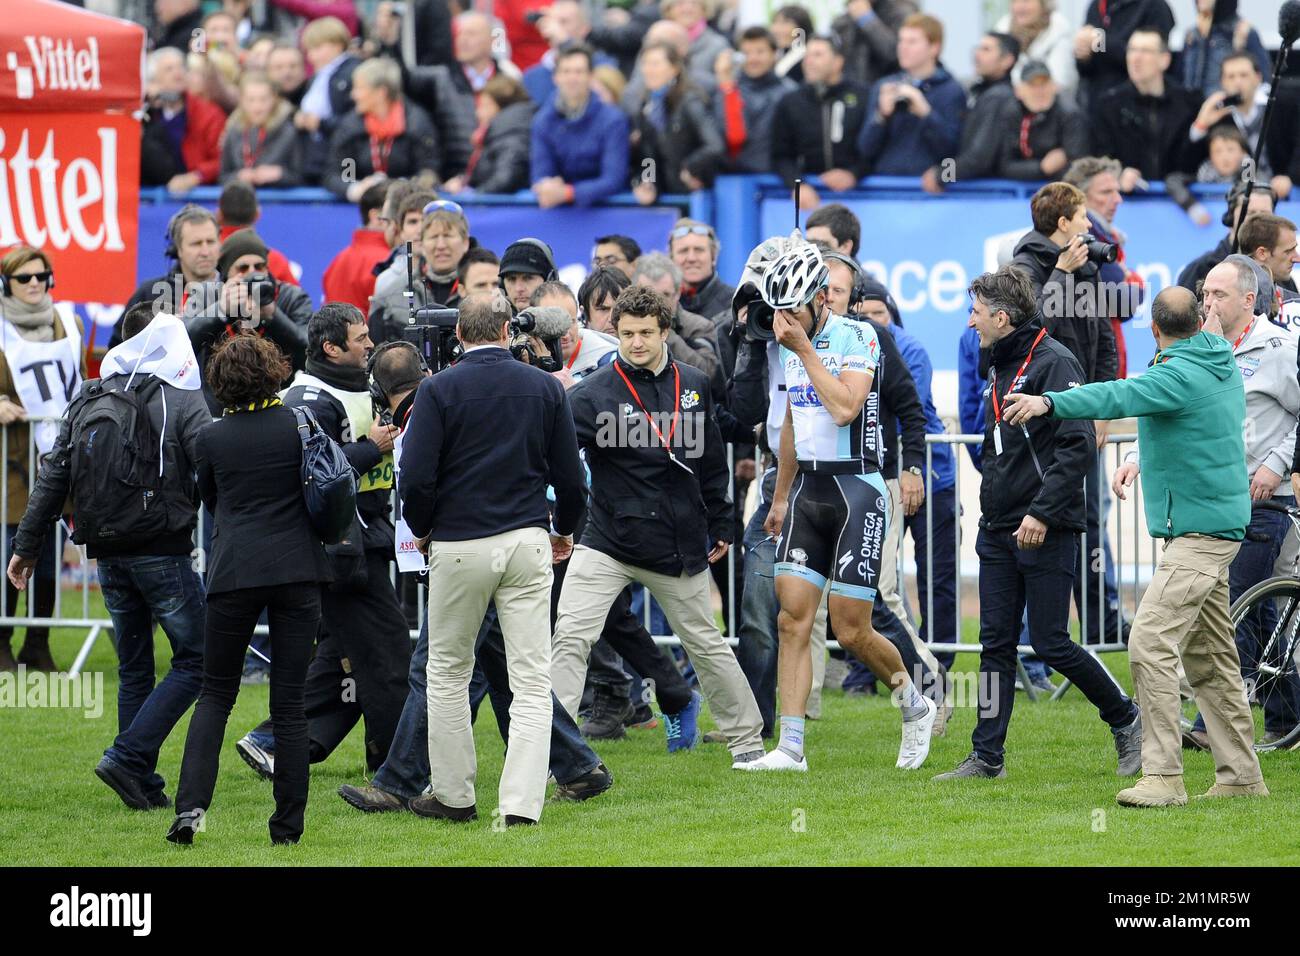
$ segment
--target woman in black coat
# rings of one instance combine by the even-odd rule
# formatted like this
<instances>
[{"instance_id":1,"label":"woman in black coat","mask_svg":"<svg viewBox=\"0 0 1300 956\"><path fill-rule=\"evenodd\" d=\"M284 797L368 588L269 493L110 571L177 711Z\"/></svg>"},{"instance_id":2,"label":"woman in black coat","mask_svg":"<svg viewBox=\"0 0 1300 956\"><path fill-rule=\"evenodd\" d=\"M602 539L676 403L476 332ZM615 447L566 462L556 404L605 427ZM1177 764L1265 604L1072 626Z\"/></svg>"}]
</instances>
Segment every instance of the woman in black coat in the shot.
<instances>
[{"instance_id":1,"label":"woman in black coat","mask_svg":"<svg viewBox=\"0 0 1300 956\"><path fill-rule=\"evenodd\" d=\"M633 191L641 204L650 205L661 193L680 194L711 186L725 157L725 144L704 98L691 86L683 58L675 47L665 43L655 43L646 47L640 58L640 69L647 90L636 119L633 164Z\"/></svg>"},{"instance_id":2,"label":"woman in black coat","mask_svg":"<svg viewBox=\"0 0 1300 956\"><path fill-rule=\"evenodd\" d=\"M477 128L472 137L473 150L465 174L448 181L443 188L449 192L460 192L467 188L479 193L496 194L510 193L529 188L531 127L536 108L522 84L508 75L498 73L486 83L476 103Z\"/></svg>"},{"instance_id":3,"label":"woman in black coat","mask_svg":"<svg viewBox=\"0 0 1300 956\"><path fill-rule=\"evenodd\" d=\"M332 579L321 541L313 530L303 496L301 476L302 449L295 415L275 395L288 373L288 364L274 344L254 334L242 333L220 343L208 362L205 376L225 409L223 417L201 431L196 448L199 491L215 522L207 571L207 599L203 686L189 726L176 801L177 816L166 837L173 843L190 844L211 803L226 725L240 687L245 654L260 615L267 611L271 645L270 708L276 735L275 810L269 826L272 843L296 843L302 834L308 793L308 738L304 699L306 675L320 621L320 585Z\"/></svg>"}]
</instances>

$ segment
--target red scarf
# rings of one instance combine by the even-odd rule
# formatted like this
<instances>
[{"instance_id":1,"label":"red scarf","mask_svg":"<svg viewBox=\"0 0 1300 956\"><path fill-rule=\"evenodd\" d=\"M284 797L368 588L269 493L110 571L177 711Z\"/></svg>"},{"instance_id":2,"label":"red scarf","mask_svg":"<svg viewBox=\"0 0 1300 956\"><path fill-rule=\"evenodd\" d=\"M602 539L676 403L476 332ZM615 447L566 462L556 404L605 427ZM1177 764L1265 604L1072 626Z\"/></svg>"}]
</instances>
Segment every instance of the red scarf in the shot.
<instances>
[{"instance_id":1,"label":"red scarf","mask_svg":"<svg viewBox=\"0 0 1300 956\"><path fill-rule=\"evenodd\" d=\"M403 102L399 99L391 104L389 111L385 117L381 118L373 114L366 114L364 118L365 129L370 139L372 165L375 172L387 172L388 158L395 140L405 132L405 115Z\"/></svg>"}]
</instances>

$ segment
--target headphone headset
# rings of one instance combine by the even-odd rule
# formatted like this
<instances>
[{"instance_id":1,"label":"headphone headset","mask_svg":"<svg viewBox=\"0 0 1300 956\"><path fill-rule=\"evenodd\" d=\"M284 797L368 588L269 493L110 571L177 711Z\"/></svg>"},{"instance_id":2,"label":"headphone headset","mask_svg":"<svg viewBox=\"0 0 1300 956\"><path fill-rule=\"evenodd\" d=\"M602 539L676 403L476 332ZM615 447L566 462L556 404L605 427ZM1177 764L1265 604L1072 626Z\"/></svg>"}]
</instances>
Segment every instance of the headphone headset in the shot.
<instances>
[{"instance_id":1,"label":"headphone headset","mask_svg":"<svg viewBox=\"0 0 1300 956\"><path fill-rule=\"evenodd\" d=\"M865 299L867 275L858 262L850 256L844 254L837 251L823 251L822 255L824 260L832 260L843 264L849 268L853 275L853 286L850 290L847 311L851 313Z\"/></svg>"},{"instance_id":2,"label":"headphone headset","mask_svg":"<svg viewBox=\"0 0 1300 956\"><path fill-rule=\"evenodd\" d=\"M430 370L420 349L412 343L405 340L393 340L379 346L373 350L367 362L366 371L369 394L374 405L381 408L386 409L389 402L388 397L374 376L374 372L379 356L385 352L400 348L410 349L416 356L423 376L428 374Z\"/></svg>"},{"instance_id":3,"label":"headphone headset","mask_svg":"<svg viewBox=\"0 0 1300 956\"><path fill-rule=\"evenodd\" d=\"M216 219L209 210L195 203L187 203L172 216L167 225L165 235L166 245L164 251L165 257L174 260L179 260L179 252L178 248L180 227L187 221L196 221L199 217L194 216L195 212L203 213L204 220L216 223Z\"/></svg>"},{"instance_id":4,"label":"headphone headset","mask_svg":"<svg viewBox=\"0 0 1300 956\"><path fill-rule=\"evenodd\" d=\"M1245 188L1244 182L1238 182L1229 192L1226 197L1227 207L1221 221L1225 227L1232 229L1235 223L1239 204L1244 197L1249 202L1249 196L1255 193L1267 193L1270 197L1275 211L1279 200L1277 192L1267 183L1253 183L1248 194Z\"/></svg>"},{"instance_id":5,"label":"headphone headset","mask_svg":"<svg viewBox=\"0 0 1300 956\"><path fill-rule=\"evenodd\" d=\"M11 282L11 276L0 274L0 293L6 296L12 295ZM52 266L49 265L47 260L41 259L46 263L49 273L49 277L46 287L47 293L55 287L55 278Z\"/></svg>"}]
</instances>

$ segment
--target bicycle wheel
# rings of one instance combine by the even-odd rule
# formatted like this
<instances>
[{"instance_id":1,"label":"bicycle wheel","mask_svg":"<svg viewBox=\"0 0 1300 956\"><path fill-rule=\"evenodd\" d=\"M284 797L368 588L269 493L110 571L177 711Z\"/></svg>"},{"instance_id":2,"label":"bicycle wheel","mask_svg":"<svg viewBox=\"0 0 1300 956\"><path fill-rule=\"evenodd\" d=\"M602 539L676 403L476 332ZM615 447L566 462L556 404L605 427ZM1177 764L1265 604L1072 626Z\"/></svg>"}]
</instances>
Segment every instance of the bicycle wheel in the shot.
<instances>
[{"instance_id":1,"label":"bicycle wheel","mask_svg":"<svg viewBox=\"0 0 1300 956\"><path fill-rule=\"evenodd\" d=\"M1300 580L1288 577L1276 577L1259 583L1242 594L1230 609L1230 617L1235 630L1242 673L1250 703L1265 709L1266 720L1278 725L1257 733L1257 749L1291 748L1300 740L1296 729L1300 722L1300 679L1297 675L1296 653L1300 638ZM1281 740L1267 740L1268 730L1285 735Z\"/></svg>"}]
</instances>

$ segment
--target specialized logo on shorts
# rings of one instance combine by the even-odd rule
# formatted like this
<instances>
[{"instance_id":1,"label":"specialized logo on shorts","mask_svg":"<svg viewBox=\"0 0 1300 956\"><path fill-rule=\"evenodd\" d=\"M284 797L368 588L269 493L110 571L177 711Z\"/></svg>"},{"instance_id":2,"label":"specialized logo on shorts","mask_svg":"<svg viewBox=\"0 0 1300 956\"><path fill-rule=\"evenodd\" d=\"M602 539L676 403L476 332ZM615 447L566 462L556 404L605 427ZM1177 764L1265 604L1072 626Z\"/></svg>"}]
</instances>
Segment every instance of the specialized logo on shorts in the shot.
<instances>
[{"instance_id":1,"label":"specialized logo on shorts","mask_svg":"<svg viewBox=\"0 0 1300 956\"><path fill-rule=\"evenodd\" d=\"M697 390L691 390L683 393L681 401L681 408L684 410L689 410L696 407L700 402L700 396Z\"/></svg>"},{"instance_id":2,"label":"specialized logo on shorts","mask_svg":"<svg viewBox=\"0 0 1300 956\"><path fill-rule=\"evenodd\" d=\"M853 552L850 550L840 557L837 562L840 577L842 577L846 571L849 565L853 560L854 556Z\"/></svg>"},{"instance_id":3,"label":"specialized logo on shorts","mask_svg":"<svg viewBox=\"0 0 1300 956\"><path fill-rule=\"evenodd\" d=\"M797 548L790 551L788 556L790 563L799 566L806 566L808 555L803 549Z\"/></svg>"}]
</instances>

